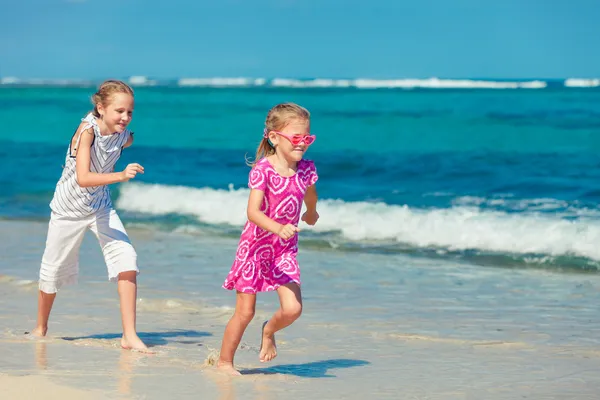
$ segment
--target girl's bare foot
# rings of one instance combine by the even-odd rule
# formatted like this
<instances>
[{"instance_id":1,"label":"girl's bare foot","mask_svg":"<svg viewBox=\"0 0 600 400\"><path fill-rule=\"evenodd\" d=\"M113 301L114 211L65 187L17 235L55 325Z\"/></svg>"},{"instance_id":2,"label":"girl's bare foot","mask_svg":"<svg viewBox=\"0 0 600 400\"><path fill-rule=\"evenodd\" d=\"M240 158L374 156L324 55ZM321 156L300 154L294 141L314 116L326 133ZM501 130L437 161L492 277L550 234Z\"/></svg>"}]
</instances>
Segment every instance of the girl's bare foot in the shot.
<instances>
[{"instance_id":1,"label":"girl's bare foot","mask_svg":"<svg viewBox=\"0 0 600 400\"><path fill-rule=\"evenodd\" d=\"M133 350L142 352L147 353L151 353L147 346L142 342L140 338L136 335L134 337L130 337L123 335L121 342L121 347L126 350Z\"/></svg>"},{"instance_id":2,"label":"girl's bare foot","mask_svg":"<svg viewBox=\"0 0 600 400\"><path fill-rule=\"evenodd\" d=\"M232 362L226 362L219 360L217 363L217 369L221 372L234 376L240 376L242 375L239 371L235 369Z\"/></svg>"},{"instance_id":3,"label":"girl's bare foot","mask_svg":"<svg viewBox=\"0 0 600 400\"><path fill-rule=\"evenodd\" d=\"M47 332L47 327L37 327L30 332L25 332L25 334L36 337L45 337Z\"/></svg>"},{"instance_id":4,"label":"girl's bare foot","mask_svg":"<svg viewBox=\"0 0 600 400\"><path fill-rule=\"evenodd\" d=\"M275 339L274 334L268 336L264 331L265 327L269 321L263 322L262 331L262 337L259 355L260 362L268 362L274 359L277 355L277 351Z\"/></svg>"}]
</instances>

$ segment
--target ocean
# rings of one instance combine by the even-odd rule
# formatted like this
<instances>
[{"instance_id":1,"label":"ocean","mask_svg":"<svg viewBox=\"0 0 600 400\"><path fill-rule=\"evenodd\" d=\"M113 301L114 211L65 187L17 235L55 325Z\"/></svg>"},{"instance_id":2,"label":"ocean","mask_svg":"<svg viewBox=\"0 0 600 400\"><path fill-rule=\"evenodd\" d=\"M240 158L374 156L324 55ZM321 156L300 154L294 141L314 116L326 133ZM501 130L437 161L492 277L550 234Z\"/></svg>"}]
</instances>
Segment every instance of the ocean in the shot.
<instances>
[{"instance_id":1,"label":"ocean","mask_svg":"<svg viewBox=\"0 0 600 400\"><path fill-rule=\"evenodd\" d=\"M600 295L600 87L572 81L570 85L544 81L492 82L486 85L415 85L387 83L355 84L280 80L278 84L215 81L135 86L134 145L124 151L117 168L136 161L145 167L145 174L129 182L111 186L113 201L139 252L141 310L140 321L152 321L146 338L164 351L166 359L190 366L196 361L210 364L236 296L220 287L230 267L246 213L248 168L244 159L254 156L270 106L292 100L311 111L311 131L318 138L304 157L314 160L319 174L319 222L313 228L301 223L300 255L305 301L305 314L289 330L278 357L293 364L269 372L298 379L297 393L339 393L358 399L368 392L392 398L400 392L394 377L400 372L417 375L402 384L407 393L454 398L488 391L500 381L481 375L475 387L466 384L485 367L485 357L497 357L501 384L520 392L522 376L539 370L570 373L584 362L598 368L598 333L597 306ZM34 292L50 209L49 205L72 133L91 106L89 99L95 87L83 85L0 85L0 230L4 253L0 269L7 283L1 303L8 308L16 295L24 304L13 306L10 321L31 324L35 316ZM65 318L59 332L97 347L112 343L97 321L109 324L111 333L119 333L116 292L105 281L106 272L93 237L84 244L80 285L64 290L68 305L57 301L56 319ZM312 386L301 382L325 376L327 368L341 368L338 375L348 384L365 375L378 376L364 386ZM532 393L590 395L599 387L596 377L583 386L564 386L557 380L550 389L531 383ZM277 306L276 296L258 296L266 318ZM424 373L437 368L442 384L426 389ZM252 367L255 343L241 350L242 366ZM6 337L16 341L20 327L0 319ZM458 378L434 354L447 354L460 371ZM452 391L453 378L463 379L460 393ZM206 336L191 328L203 318ZM528 358L534 351L542 361L532 366ZM397 364L412 359L412 373ZM187 342L198 344L198 354L191 355ZM490 354L478 358L473 353L489 347ZM179 331L180 341L163 333ZM492 398L511 398L500 390ZM74 324L67 315L82 315Z\"/></svg>"},{"instance_id":2,"label":"ocean","mask_svg":"<svg viewBox=\"0 0 600 400\"><path fill-rule=\"evenodd\" d=\"M244 158L253 157L262 132L266 111L277 102L294 101L312 112L312 131L318 138L305 157L313 159L318 167L321 220L314 228L307 229L302 241L306 246L339 251L397 253L456 258L498 266L565 268L596 271L600 257L600 215L599 164L600 138L600 89L559 88L535 90L363 90L351 88L208 88L154 87L136 89L136 108L131 128L136 134L135 145L123 153L119 167L138 161L148 172L133 181L113 188L114 200L126 222L158 229L182 229L191 232L208 231L215 235L235 236L244 222L248 171ZM1 170L0 218L47 220L49 203L64 160L64 153L74 129L89 107L90 88L0 88Z\"/></svg>"}]
</instances>

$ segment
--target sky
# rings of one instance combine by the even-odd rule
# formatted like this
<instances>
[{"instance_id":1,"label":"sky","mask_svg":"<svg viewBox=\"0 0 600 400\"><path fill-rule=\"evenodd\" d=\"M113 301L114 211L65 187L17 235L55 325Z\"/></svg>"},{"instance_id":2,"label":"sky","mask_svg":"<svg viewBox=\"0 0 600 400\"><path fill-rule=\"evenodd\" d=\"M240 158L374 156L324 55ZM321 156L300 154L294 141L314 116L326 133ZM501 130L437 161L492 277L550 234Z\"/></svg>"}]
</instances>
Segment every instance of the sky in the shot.
<instances>
[{"instance_id":1,"label":"sky","mask_svg":"<svg viewBox=\"0 0 600 400\"><path fill-rule=\"evenodd\" d=\"M363 78L386 79L409 78L537 78L600 77L600 53L597 42L600 37L600 0L287 0L0 0L0 77L102 79L108 77L123 78L138 74L160 79L188 77L320 78Z\"/></svg>"}]
</instances>

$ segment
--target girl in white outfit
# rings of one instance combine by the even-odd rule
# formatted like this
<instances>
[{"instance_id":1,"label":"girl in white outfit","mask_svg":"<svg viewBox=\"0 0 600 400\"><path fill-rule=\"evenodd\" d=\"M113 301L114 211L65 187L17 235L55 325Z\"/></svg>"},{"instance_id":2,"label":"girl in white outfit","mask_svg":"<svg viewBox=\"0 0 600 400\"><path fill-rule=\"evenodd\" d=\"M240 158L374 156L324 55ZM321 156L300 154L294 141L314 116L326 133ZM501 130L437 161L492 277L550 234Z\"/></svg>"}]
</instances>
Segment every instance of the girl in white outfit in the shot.
<instances>
[{"instance_id":1,"label":"girl in white outfit","mask_svg":"<svg viewBox=\"0 0 600 400\"><path fill-rule=\"evenodd\" d=\"M57 291L63 286L76 283L79 269L79 251L85 232L89 229L94 233L100 244L108 270L109 280L118 282L123 330L121 345L125 349L148 350L136 333L137 276L139 272L137 265L137 255L119 218L112 206L108 184L127 181L145 170L137 163L129 164L122 172L113 172L122 151L133 143L133 133L127 127L131 121L134 107L133 91L128 85L120 81L109 80L104 82L92 97L94 108L82 121L72 138L67 154L63 171L50 204L51 214L46 245L40 269L37 326L31 333L36 336L45 336L48 328L48 320Z\"/></svg>"}]
</instances>

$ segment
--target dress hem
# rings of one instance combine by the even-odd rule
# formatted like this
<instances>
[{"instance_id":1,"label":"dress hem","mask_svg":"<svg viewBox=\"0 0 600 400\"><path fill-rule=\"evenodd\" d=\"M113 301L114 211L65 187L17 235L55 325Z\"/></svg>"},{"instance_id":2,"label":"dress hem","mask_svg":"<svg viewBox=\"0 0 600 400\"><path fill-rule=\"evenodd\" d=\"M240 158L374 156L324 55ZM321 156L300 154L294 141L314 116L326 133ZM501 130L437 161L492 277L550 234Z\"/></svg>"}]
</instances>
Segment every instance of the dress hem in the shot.
<instances>
[{"instance_id":1,"label":"dress hem","mask_svg":"<svg viewBox=\"0 0 600 400\"><path fill-rule=\"evenodd\" d=\"M241 290L234 285L227 286L222 284L222 288L228 290L232 291L235 290L242 293L249 294L253 294L269 292L276 291L279 287L292 283L298 284L296 285L301 286L301 282L294 280L290 280L289 282L281 284L276 284L269 287L268 289L264 290L255 290L257 289L252 290L248 287L244 288Z\"/></svg>"}]
</instances>

